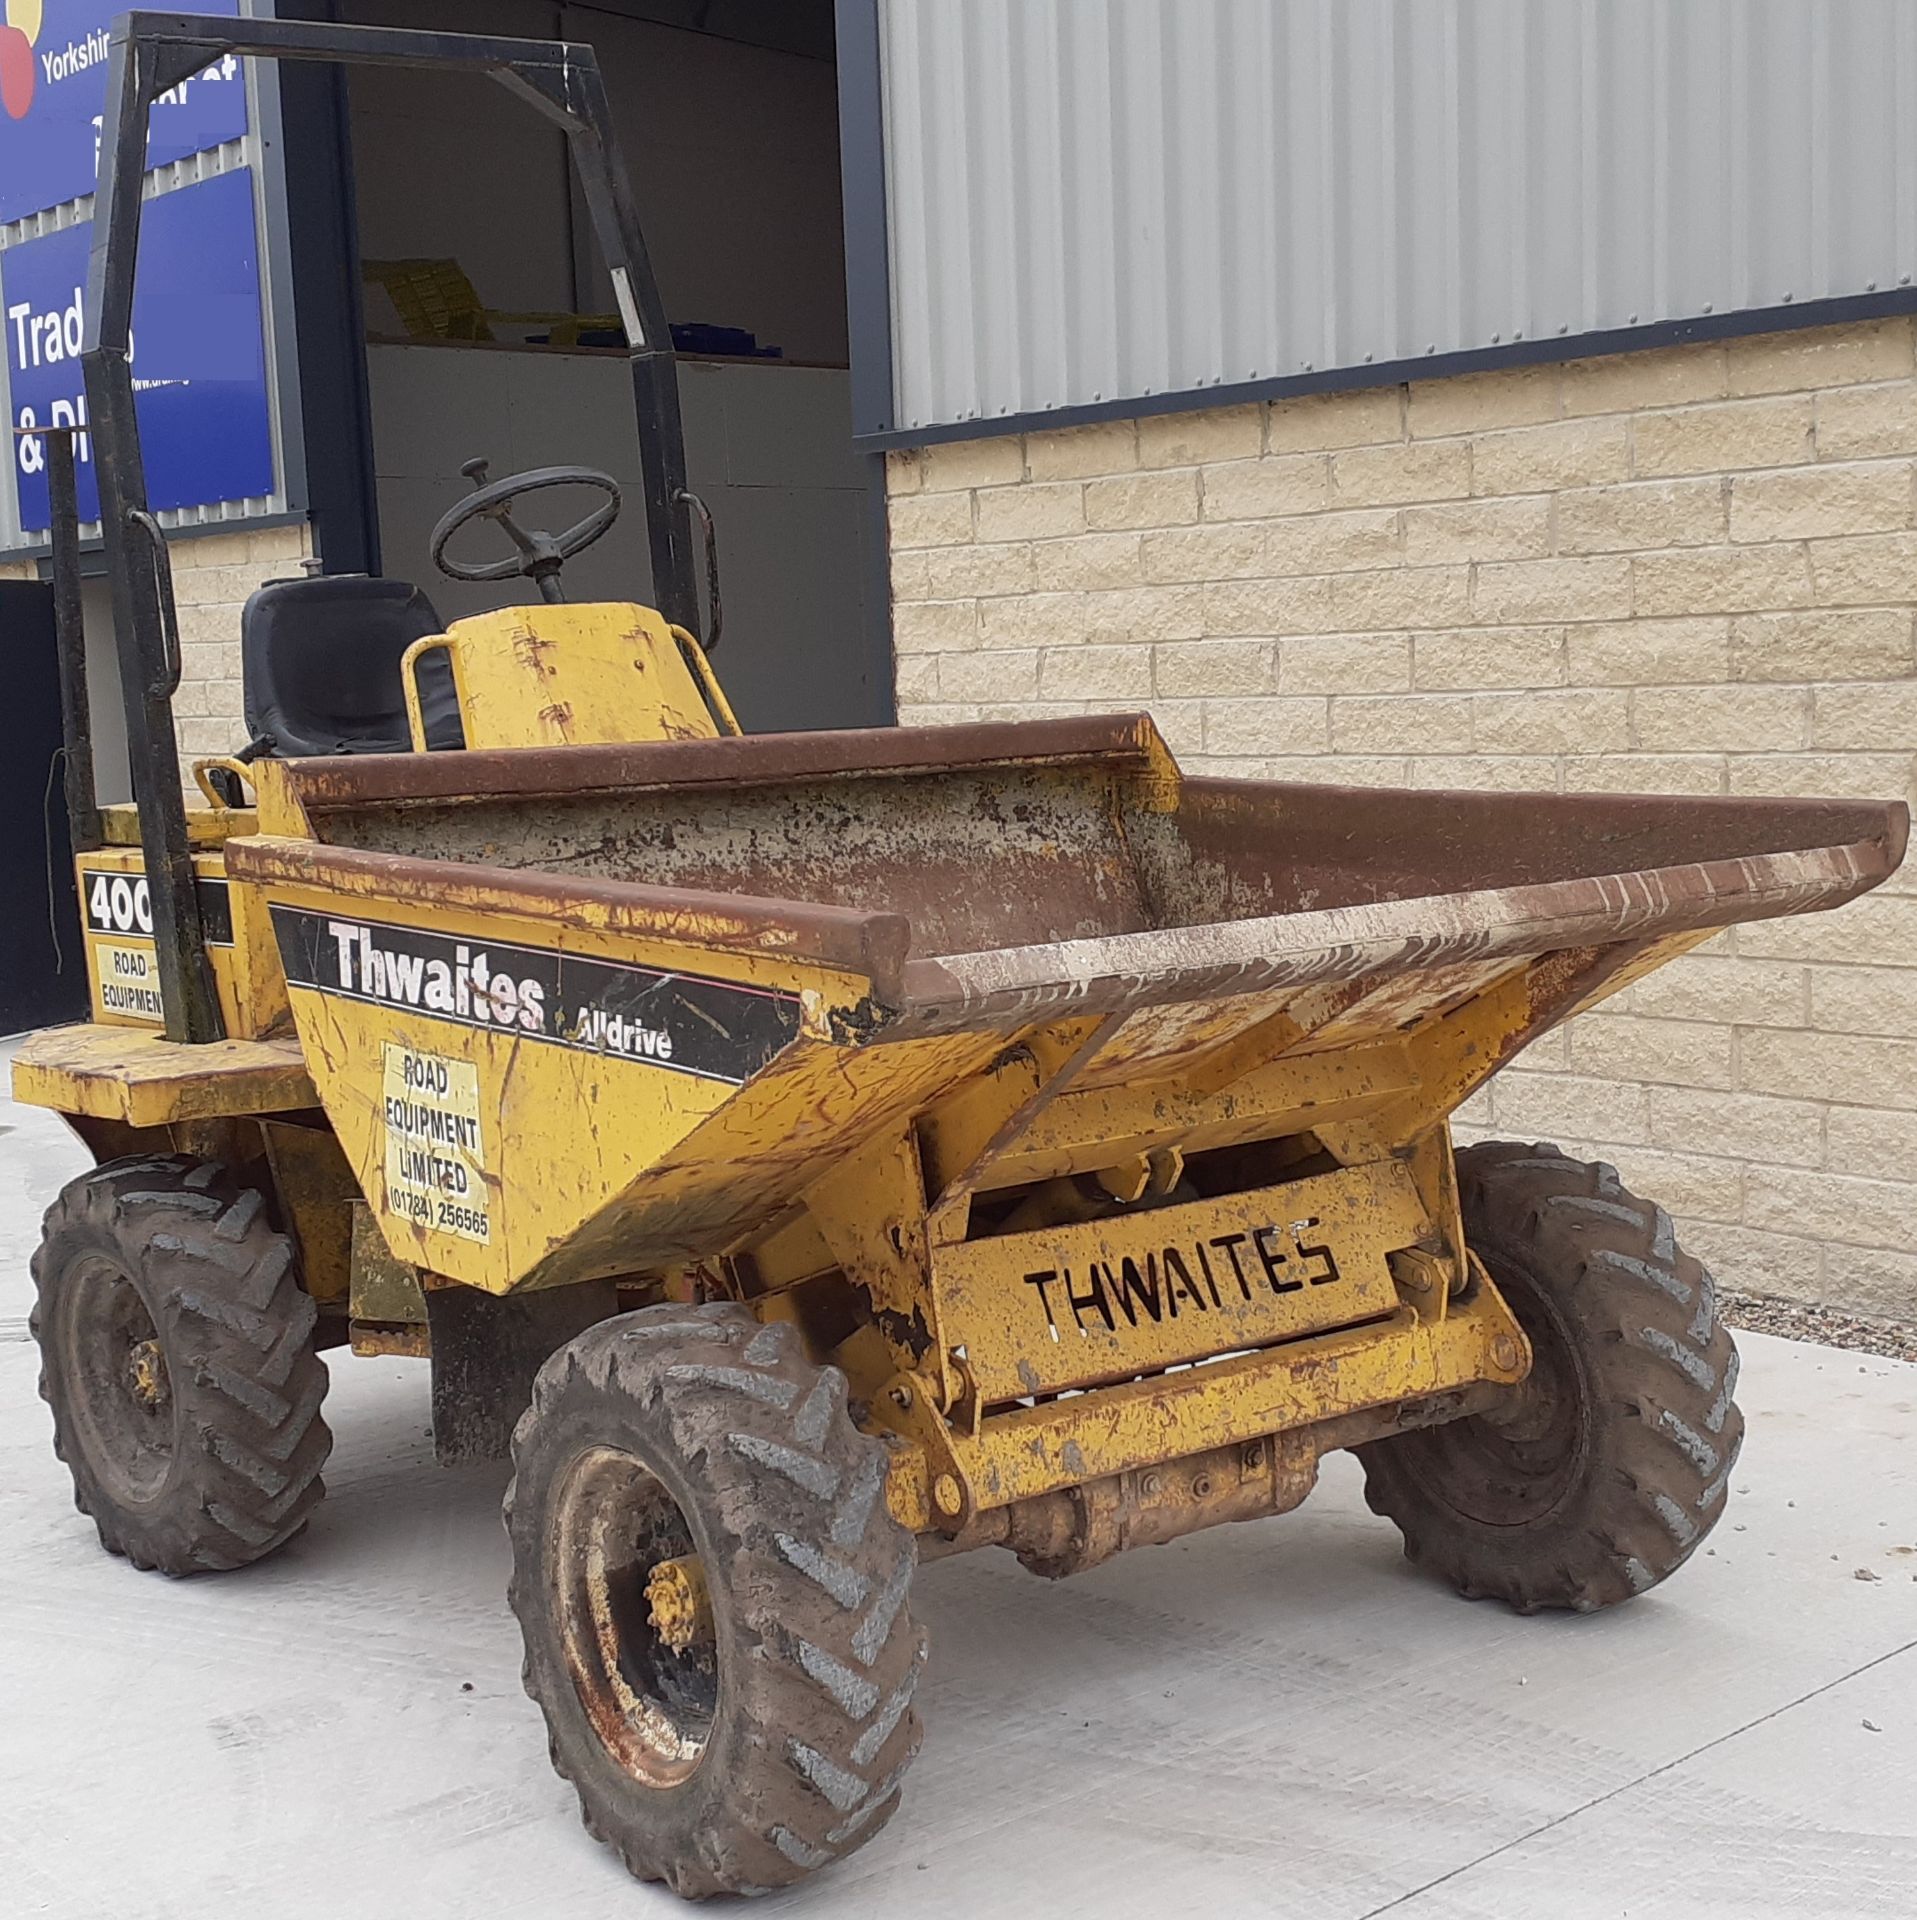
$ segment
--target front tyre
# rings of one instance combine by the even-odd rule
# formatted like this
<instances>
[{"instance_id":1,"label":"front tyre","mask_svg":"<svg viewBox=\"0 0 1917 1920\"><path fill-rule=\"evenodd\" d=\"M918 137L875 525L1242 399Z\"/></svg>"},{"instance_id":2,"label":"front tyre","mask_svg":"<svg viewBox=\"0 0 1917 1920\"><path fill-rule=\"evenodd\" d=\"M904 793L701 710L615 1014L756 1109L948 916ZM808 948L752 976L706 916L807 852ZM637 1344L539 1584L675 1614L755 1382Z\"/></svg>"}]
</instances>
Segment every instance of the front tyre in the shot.
<instances>
[{"instance_id":1,"label":"front tyre","mask_svg":"<svg viewBox=\"0 0 1917 1920\"><path fill-rule=\"evenodd\" d=\"M37 1297L30 1322L43 1359L39 1390L53 1411L56 1452L71 1471L77 1506L94 1520L103 1546L140 1567L174 1575L238 1568L272 1553L300 1530L324 1493L320 1472L332 1440L319 1412L329 1377L313 1346L316 1306L299 1284L291 1241L270 1224L263 1196L215 1163L166 1154L108 1162L68 1184L50 1208L32 1265Z\"/></svg>"},{"instance_id":2,"label":"front tyre","mask_svg":"<svg viewBox=\"0 0 1917 1920\"><path fill-rule=\"evenodd\" d=\"M1623 1188L1612 1166L1577 1162L1550 1146L1488 1141L1457 1153L1466 1243L1477 1253L1532 1343L1533 1371L1495 1410L1361 1447L1369 1505L1399 1525L1408 1557L1474 1598L1498 1597L1525 1614L1547 1607L1591 1611L1627 1600L1664 1580L1688 1559L1721 1516L1744 1425L1733 1398L1739 1359L1718 1314L1709 1272L1677 1246L1669 1215Z\"/></svg>"},{"instance_id":3,"label":"front tyre","mask_svg":"<svg viewBox=\"0 0 1917 1920\"><path fill-rule=\"evenodd\" d=\"M920 1737L912 1702L925 1647L905 1608L917 1546L886 1508L887 1447L850 1420L843 1373L811 1364L794 1329L728 1303L650 1308L593 1325L546 1362L516 1433L505 1517L515 1556L511 1600L523 1630L526 1688L546 1716L554 1765L576 1787L586 1828L617 1851L633 1873L693 1898L782 1887L860 1847L888 1819Z\"/></svg>"}]
</instances>

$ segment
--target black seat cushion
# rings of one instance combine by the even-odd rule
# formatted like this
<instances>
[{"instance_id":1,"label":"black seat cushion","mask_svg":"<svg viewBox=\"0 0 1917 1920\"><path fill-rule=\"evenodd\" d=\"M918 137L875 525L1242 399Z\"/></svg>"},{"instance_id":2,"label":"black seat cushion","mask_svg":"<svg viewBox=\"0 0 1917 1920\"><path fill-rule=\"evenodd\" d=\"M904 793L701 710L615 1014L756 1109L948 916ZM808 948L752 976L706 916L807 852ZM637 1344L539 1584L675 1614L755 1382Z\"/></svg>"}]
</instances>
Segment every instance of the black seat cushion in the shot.
<instances>
[{"instance_id":1,"label":"black seat cushion","mask_svg":"<svg viewBox=\"0 0 1917 1920\"><path fill-rule=\"evenodd\" d=\"M401 658L413 641L445 630L426 595L406 581L357 575L339 575L270 581L253 593L242 612L243 712L253 740L282 757L408 751L410 740L400 669ZM464 745L451 666L444 651L433 651L420 661L418 680L429 749L454 749Z\"/></svg>"}]
</instances>

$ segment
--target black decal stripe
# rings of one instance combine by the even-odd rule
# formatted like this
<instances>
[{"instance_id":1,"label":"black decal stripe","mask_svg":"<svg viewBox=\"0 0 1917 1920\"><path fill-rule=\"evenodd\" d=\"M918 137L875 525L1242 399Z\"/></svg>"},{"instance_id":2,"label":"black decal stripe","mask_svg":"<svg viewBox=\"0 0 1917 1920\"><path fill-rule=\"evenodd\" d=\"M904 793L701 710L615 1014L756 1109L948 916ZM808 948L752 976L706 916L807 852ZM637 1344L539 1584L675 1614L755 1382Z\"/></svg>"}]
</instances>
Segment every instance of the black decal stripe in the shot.
<instances>
[{"instance_id":1,"label":"black decal stripe","mask_svg":"<svg viewBox=\"0 0 1917 1920\"><path fill-rule=\"evenodd\" d=\"M560 952L277 906L270 910L289 985L482 1030L499 1031L725 1084L742 1085L797 1037L801 1019L797 994ZM488 979L502 974L513 983L498 1004L511 1012L482 1015L474 1009L480 967ZM368 955L377 955L376 978L369 978Z\"/></svg>"},{"instance_id":2,"label":"black decal stripe","mask_svg":"<svg viewBox=\"0 0 1917 1920\"><path fill-rule=\"evenodd\" d=\"M195 888L208 944L232 946L234 937L229 883L223 879L196 877Z\"/></svg>"},{"instance_id":3,"label":"black decal stripe","mask_svg":"<svg viewBox=\"0 0 1917 1920\"><path fill-rule=\"evenodd\" d=\"M121 928L109 917L101 920L94 915L91 898L93 882L104 877L110 887L116 878L137 887L146 877L136 870L81 867L77 871L84 925L88 932L127 941L152 943L152 934L137 927ZM231 947L235 944L229 882L223 878L195 876L195 890L208 944Z\"/></svg>"}]
</instances>

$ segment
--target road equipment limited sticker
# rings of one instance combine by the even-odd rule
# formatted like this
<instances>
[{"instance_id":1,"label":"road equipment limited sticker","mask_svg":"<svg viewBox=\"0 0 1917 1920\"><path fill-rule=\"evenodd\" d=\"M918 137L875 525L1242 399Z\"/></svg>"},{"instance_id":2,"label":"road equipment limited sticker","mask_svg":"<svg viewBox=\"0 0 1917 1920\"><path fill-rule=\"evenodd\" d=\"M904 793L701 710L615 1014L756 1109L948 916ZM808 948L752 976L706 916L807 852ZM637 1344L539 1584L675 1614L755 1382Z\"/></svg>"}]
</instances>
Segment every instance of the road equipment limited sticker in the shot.
<instances>
[{"instance_id":1,"label":"road equipment limited sticker","mask_svg":"<svg viewBox=\"0 0 1917 1920\"><path fill-rule=\"evenodd\" d=\"M414 1226L486 1244L490 1239L489 1195L485 1180L485 1152L480 1118L478 1074L475 1063L389 1042L383 1043L382 1119L385 1137L384 1169L387 1210Z\"/></svg>"},{"instance_id":2,"label":"road equipment limited sticker","mask_svg":"<svg viewBox=\"0 0 1917 1920\"><path fill-rule=\"evenodd\" d=\"M103 941L96 943L94 962L98 977L100 1006L106 1013L161 1023L165 1017L154 946L132 946Z\"/></svg>"}]
</instances>

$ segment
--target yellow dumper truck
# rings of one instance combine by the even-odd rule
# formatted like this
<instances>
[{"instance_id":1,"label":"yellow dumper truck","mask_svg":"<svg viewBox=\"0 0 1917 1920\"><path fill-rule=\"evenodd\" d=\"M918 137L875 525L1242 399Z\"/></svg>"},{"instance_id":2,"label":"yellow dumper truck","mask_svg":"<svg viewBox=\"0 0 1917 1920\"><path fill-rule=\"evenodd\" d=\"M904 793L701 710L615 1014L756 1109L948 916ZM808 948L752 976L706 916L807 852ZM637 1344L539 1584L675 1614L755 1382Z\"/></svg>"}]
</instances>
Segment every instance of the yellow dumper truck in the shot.
<instances>
[{"instance_id":1,"label":"yellow dumper truck","mask_svg":"<svg viewBox=\"0 0 1917 1920\"><path fill-rule=\"evenodd\" d=\"M1837 906L1889 875L1904 849L1904 809L1863 803L1390 793L1185 777L1144 716L742 738L706 664L668 340L587 48L276 22L136 14L116 32L87 370L139 809L98 808L87 781L70 450L51 446L78 871L96 1016L21 1050L15 1095L63 1112L99 1163L54 1200L34 1267L44 1389L79 1501L110 1550L171 1575L244 1566L284 1544L321 1500L327 1348L428 1356L441 1455L513 1454L507 1509L526 1677L590 1829L641 1875L694 1897L784 1885L857 1848L892 1814L918 1740L916 1562L994 1544L1046 1576L1302 1501L1326 1452L1350 1447L1411 1557L1465 1592L1529 1610L1616 1605L1672 1574L1721 1516L1740 1436L1735 1355L1706 1272L1614 1171L1526 1142L1452 1148L1448 1116L1532 1039L1732 923ZM562 562L619 504L557 538L521 529L512 502L553 473L502 479L449 513L435 551L473 521L504 529L541 601L441 627L403 583L306 580L263 588L245 631L252 741L194 772L208 805L181 803L164 544L146 511L125 349L146 109L158 91L223 54L460 65L494 73L566 128L626 312L658 610L563 602Z\"/></svg>"}]
</instances>

